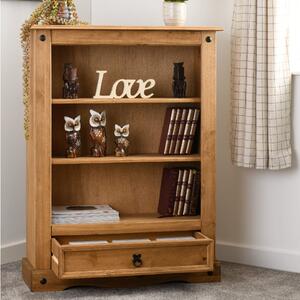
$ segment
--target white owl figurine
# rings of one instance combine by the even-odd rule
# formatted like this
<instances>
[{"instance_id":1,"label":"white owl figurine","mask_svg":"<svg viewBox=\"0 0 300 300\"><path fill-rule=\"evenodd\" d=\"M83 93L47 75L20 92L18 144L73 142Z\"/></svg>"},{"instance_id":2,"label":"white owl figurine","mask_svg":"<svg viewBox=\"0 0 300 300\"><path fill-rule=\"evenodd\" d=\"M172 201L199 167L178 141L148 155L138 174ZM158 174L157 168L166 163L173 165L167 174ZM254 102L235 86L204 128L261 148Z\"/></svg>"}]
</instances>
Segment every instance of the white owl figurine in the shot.
<instances>
[{"instance_id":1,"label":"white owl figurine","mask_svg":"<svg viewBox=\"0 0 300 300\"><path fill-rule=\"evenodd\" d=\"M129 135L129 124L126 125L122 127L116 124L115 123L115 127L114 134L116 138L115 145L116 143L115 154L115 155L119 157L123 157L128 155L129 140L127 138Z\"/></svg>"},{"instance_id":2,"label":"white owl figurine","mask_svg":"<svg viewBox=\"0 0 300 300\"><path fill-rule=\"evenodd\" d=\"M93 110L90 110L90 117L89 121L90 127L90 136L93 146L92 144L91 151L91 155L95 157L102 157L106 155L106 132L105 128L106 124L106 112L99 113Z\"/></svg>"},{"instance_id":3,"label":"white owl figurine","mask_svg":"<svg viewBox=\"0 0 300 300\"><path fill-rule=\"evenodd\" d=\"M79 156L80 156L81 148L81 141L80 130L81 128L80 115L75 118L75 119L65 116L64 118L65 122L64 127L66 134L66 140L67 146L66 153L66 157L71 158L75 158Z\"/></svg>"}]
</instances>

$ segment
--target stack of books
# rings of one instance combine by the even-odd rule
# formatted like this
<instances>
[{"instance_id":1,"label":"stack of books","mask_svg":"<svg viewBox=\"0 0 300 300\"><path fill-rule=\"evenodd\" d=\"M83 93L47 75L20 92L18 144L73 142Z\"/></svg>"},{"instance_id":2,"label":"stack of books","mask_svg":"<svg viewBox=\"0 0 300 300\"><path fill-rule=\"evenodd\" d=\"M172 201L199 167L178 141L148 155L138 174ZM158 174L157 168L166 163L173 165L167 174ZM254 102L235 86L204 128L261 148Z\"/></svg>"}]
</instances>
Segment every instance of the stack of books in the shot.
<instances>
[{"instance_id":1,"label":"stack of books","mask_svg":"<svg viewBox=\"0 0 300 300\"><path fill-rule=\"evenodd\" d=\"M197 108L168 108L166 112L165 117L161 138L159 150L159 153L165 155L186 155L191 154L196 131L200 113L200 110Z\"/></svg>"},{"instance_id":2,"label":"stack of books","mask_svg":"<svg viewBox=\"0 0 300 300\"><path fill-rule=\"evenodd\" d=\"M191 168L164 168L163 172L158 210L158 214L162 217L173 216L185 216L196 215L200 214L200 174L199 170Z\"/></svg>"},{"instance_id":3,"label":"stack of books","mask_svg":"<svg viewBox=\"0 0 300 300\"><path fill-rule=\"evenodd\" d=\"M89 224L105 222L115 222L120 220L119 216L119 212L113 209L108 205L79 205L75 206L54 206L52 210L52 224Z\"/></svg>"}]
</instances>

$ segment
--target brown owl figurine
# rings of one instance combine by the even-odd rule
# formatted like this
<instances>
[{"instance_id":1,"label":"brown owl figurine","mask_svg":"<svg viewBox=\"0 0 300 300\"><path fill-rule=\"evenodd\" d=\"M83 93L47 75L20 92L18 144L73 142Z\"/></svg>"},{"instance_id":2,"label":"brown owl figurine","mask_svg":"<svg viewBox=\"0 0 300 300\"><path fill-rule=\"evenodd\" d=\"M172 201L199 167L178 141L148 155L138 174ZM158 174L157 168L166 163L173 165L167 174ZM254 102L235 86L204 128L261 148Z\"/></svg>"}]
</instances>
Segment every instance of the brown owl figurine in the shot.
<instances>
[{"instance_id":1,"label":"brown owl figurine","mask_svg":"<svg viewBox=\"0 0 300 300\"><path fill-rule=\"evenodd\" d=\"M106 128L105 130L106 122L106 114L104 110L101 114L93 110L90 110L90 118L89 122L90 126L90 137L93 144L91 148L91 155L94 157L102 157L106 155Z\"/></svg>"},{"instance_id":2,"label":"brown owl figurine","mask_svg":"<svg viewBox=\"0 0 300 300\"><path fill-rule=\"evenodd\" d=\"M81 126L80 119L80 115L73 119L71 118L66 116L64 117L65 123L64 127L66 134L66 144L67 142L66 157L69 158L75 158L79 156L80 156L81 148L81 141L80 132Z\"/></svg>"},{"instance_id":3,"label":"brown owl figurine","mask_svg":"<svg viewBox=\"0 0 300 300\"><path fill-rule=\"evenodd\" d=\"M128 154L129 141L127 138L129 135L129 124L126 125L122 127L118 126L120 125L115 124L115 129L114 134L116 138L115 144L116 144L115 152L116 156L120 157L127 156Z\"/></svg>"}]
</instances>

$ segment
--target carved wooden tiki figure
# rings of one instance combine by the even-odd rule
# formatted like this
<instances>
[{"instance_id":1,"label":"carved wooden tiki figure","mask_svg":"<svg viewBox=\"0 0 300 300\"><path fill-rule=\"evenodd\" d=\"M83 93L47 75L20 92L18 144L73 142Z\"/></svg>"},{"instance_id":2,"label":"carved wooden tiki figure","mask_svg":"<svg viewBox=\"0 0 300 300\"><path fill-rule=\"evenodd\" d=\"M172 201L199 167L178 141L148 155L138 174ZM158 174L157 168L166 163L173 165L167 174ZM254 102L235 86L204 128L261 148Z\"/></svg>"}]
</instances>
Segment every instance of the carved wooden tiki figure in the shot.
<instances>
[{"instance_id":1,"label":"carved wooden tiki figure","mask_svg":"<svg viewBox=\"0 0 300 300\"><path fill-rule=\"evenodd\" d=\"M127 156L128 154L129 141L127 138L129 135L129 124L125 125L126 126L120 127L119 125L115 124L115 129L114 134L116 138L116 142L115 140L116 145L115 152L116 156L120 157Z\"/></svg>"},{"instance_id":2,"label":"carved wooden tiki figure","mask_svg":"<svg viewBox=\"0 0 300 300\"><path fill-rule=\"evenodd\" d=\"M93 145L91 149L91 155L95 157L102 157L106 155L106 128L105 130L106 122L106 114L104 110L101 114L93 110L90 110L90 118L89 122L90 126L90 137L92 141Z\"/></svg>"},{"instance_id":3,"label":"carved wooden tiki figure","mask_svg":"<svg viewBox=\"0 0 300 300\"><path fill-rule=\"evenodd\" d=\"M63 93L63 98L67 99L78 98L79 85L77 72L77 68L73 67L72 64L68 63L64 65L64 71L63 78L64 82Z\"/></svg>"},{"instance_id":4,"label":"carved wooden tiki figure","mask_svg":"<svg viewBox=\"0 0 300 300\"><path fill-rule=\"evenodd\" d=\"M186 87L187 85L185 79L183 62L179 62L181 63L174 63L173 76L173 96L176 98L182 98L186 97Z\"/></svg>"},{"instance_id":5,"label":"carved wooden tiki figure","mask_svg":"<svg viewBox=\"0 0 300 300\"><path fill-rule=\"evenodd\" d=\"M67 142L66 157L69 158L75 158L79 156L80 156L81 148L81 141L80 132L81 126L80 119L80 115L73 119L71 118L66 116L64 117L65 123L64 127L66 134L66 144Z\"/></svg>"}]
</instances>

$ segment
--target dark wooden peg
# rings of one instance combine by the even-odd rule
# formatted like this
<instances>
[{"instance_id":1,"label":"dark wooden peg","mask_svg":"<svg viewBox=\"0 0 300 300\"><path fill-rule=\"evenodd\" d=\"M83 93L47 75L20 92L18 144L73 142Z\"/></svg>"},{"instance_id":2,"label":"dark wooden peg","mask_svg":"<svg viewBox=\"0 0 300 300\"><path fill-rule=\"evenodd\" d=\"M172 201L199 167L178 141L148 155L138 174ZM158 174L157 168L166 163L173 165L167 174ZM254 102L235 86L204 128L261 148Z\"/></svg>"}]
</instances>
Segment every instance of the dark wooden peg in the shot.
<instances>
[{"instance_id":1,"label":"dark wooden peg","mask_svg":"<svg viewBox=\"0 0 300 300\"><path fill-rule=\"evenodd\" d=\"M211 36L207 36L206 38L206 42L209 43L213 42L212 41L212 37Z\"/></svg>"},{"instance_id":2,"label":"dark wooden peg","mask_svg":"<svg viewBox=\"0 0 300 300\"><path fill-rule=\"evenodd\" d=\"M40 281L40 284L45 285L47 283L47 279L46 278L42 278Z\"/></svg>"},{"instance_id":3,"label":"dark wooden peg","mask_svg":"<svg viewBox=\"0 0 300 300\"><path fill-rule=\"evenodd\" d=\"M46 40L46 36L43 34L41 35L40 36L40 41L42 41L42 42Z\"/></svg>"}]
</instances>

